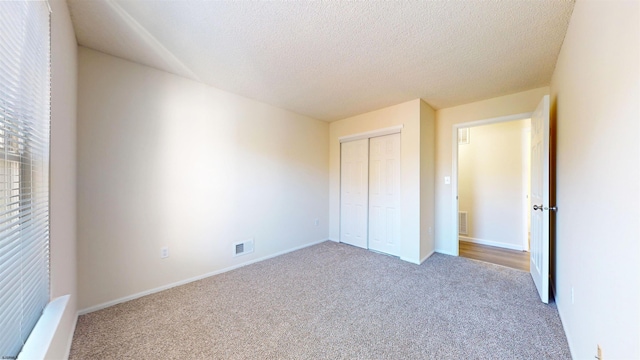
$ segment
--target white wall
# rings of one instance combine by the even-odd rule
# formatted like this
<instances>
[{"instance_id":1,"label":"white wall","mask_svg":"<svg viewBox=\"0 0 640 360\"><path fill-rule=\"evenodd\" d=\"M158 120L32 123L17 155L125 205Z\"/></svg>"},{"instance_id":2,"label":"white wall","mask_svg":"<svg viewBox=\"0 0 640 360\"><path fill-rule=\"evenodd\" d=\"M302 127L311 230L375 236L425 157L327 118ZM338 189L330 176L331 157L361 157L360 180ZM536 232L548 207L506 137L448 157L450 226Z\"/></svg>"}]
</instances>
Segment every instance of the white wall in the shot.
<instances>
[{"instance_id":1,"label":"white wall","mask_svg":"<svg viewBox=\"0 0 640 360\"><path fill-rule=\"evenodd\" d=\"M530 112L534 111L543 96L549 93L549 87L545 87L527 91L440 110L436 111L436 167L435 198L436 210L435 247L437 252L454 255L457 241L457 234L452 227L454 220L452 216L452 196L453 192L452 185L444 184L444 177L452 175L452 150L453 128L455 124L463 123Z\"/></svg>"},{"instance_id":2,"label":"white wall","mask_svg":"<svg viewBox=\"0 0 640 360\"><path fill-rule=\"evenodd\" d=\"M471 136L469 144L458 145L458 181L459 211L467 211L468 218L467 235L461 235L461 239L488 245L524 251L524 238L526 222L524 211L526 199L526 187L523 181L523 168L529 164L524 158L523 131L530 121L525 119L468 128Z\"/></svg>"},{"instance_id":3,"label":"white wall","mask_svg":"<svg viewBox=\"0 0 640 360\"><path fill-rule=\"evenodd\" d=\"M640 140L639 81L640 10L638 1L595 1L577 0L551 83L551 103L556 115L557 131L557 186L556 299L574 359L594 359L597 343L602 346L604 359L640 359ZM574 292L573 304L570 296L572 287Z\"/></svg>"},{"instance_id":4,"label":"white wall","mask_svg":"<svg viewBox=\"0 0 640 360\"><path fill-rule=\"evenodd\" d=\"M435 118L435 111L428 104L421 100L420 103L420 240L420 261L423 261L435 251L435 238L434 234L435 220Z\"/></svg>"},{"instance_id":5,"label":"white wall","mask_svg":"<svg viewBox=\"0 0 640 360\"><path fill-rule=\"evenodd\" d=\"M50 283L51 299L70 294L69 301L49 348L46 357L50 359L64 359L68 353L76 322L77 302L76 271L76 127L77 45L66 2L62 0L50 0L51 13L51 82L51 136L50 169Z\"/></svg>"},{"instance_id":6,"label":"white wall","mask_svg":"<svg viewBox=\"0 0 640 360\"><path fill-rule=\"evenodd\" d=\"M417 99L408 102L330 123L329 153L330 159L330 238L335 241L339 241L340 181L340 137L381 129L398 125L404 125L401 134L401 180L402 184L401 193L401 223L402 228L400 257L405 260L416 263L420 262L420 167L421 163L420 156L420 120L421 100Z\"/></svg>"},{"instance_id":7,"label":"white wall","mask_svg":"<svg viewBox=\"0 0 640 360\"><path fill-rule=\"evenodd\" d=\"M189 80L81 47L79 51L78 148L78 203L79 309L96 308L140 293L311 244L328 238L328 143L328 124L235 95ZM255 253L234 258L232 243L255 237ZM160 259L161 246L169 246L170 257ZM313 223L318 217L319 227Z\"/></svg>"}]
</instances>

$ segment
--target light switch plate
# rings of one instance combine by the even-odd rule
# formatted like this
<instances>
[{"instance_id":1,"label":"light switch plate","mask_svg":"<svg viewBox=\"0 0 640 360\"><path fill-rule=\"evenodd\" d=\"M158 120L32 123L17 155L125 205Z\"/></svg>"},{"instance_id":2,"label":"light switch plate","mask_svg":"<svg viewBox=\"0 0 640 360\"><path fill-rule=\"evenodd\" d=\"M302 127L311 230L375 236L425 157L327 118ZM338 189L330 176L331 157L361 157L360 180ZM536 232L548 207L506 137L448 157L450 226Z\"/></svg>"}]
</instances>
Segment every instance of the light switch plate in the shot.
<instances>
[{"instance_id":1,"label":"light switch plate","mask_svg":"<svg viewBox=\"0 0 640 360\"><path fill-rule=\"evenodd\" d=\"M447 185L451 183L451 179L450 176L445 176L444 179L445 184L447 184Z\"/></svg>"}]
</instances>

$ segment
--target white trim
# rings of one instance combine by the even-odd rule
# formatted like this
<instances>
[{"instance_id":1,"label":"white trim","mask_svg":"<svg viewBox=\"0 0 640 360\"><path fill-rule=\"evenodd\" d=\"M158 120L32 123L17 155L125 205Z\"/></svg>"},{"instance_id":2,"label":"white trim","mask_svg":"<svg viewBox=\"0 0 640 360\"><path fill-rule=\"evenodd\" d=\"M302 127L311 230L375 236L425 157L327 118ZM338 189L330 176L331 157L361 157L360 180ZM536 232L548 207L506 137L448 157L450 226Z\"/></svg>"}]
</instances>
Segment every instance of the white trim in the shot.
<instances>
[{"instance_id":1,"label":"white trim","mask_svg":"<svg viewBox=\"0 0 640 360\"><path fill-rule=\"evenodd\" d=\"M381 136L399 133L403 130L403 124L391 127L379 129L374 130L360 133L343 136L338 138L340 143L347 142Z\"/></svg>"},{"instance_id":2,"label":"white trim","mask_svg":"<svg viewBox=\"0 0 640 360\"><path fill-rule=\"evenodd\" d=\"M576 353L572 335L569 328L567 326L568 322L564 316L564 312L560 308L565 305L561 305L557 298L555 298L556 306L558 310L558 314L560 318L561 322L569 348L570 352L571 358L574 359L576 358L574 354ZM555 292L554 295L555 297Z\"/></svg>"},{"instance_id":3,"label":"white trim","mask_svg":"<svg viewBox=\"0 0 640 360\"><path fill-rule=\"evenodd\" d=\"M452 168L451 175L452 197L451 216L452 220L451 229L451 237L448 241L453 244L451 255L459 256L458 213L459 209L458 204L458 144L457 137L459 128L472 127L525 119L531 118L532 112L524 113L499 117L462 123L453 124L452 129Z\"/></svg>"},{"instance_id":4,"label":"white trim","mask_svg":"<svg viewBox=\"0 0 640 360\"><path fill-rule=\"evenodd\" d=\"M421 263L419 259L416 259L404 257L400 257L400 260L408 262L413 264L420 265ZM380 253L388 256L392 256L395 257L394 255L384 254L386 253ZM374 251L369 249L368 249L370 251Z\"/></svg>"},{"instance_id":5,"label":"white trim","mask_svg":"<svg viewBox=\"0 0 640 360\"><path fill-rule=\"evenodd\" d=\"M459 220L458 191L458 149L459 145L457 139L458 133L458 129L464 126L457 126L455 123L453 127L452 166L452 170L450 183L452 191L452 234L453 250L450 255L459 256Z\"/></svg>"},{"instance_id":6,"label":"white trim","mask_svg":"<svg viewBox=\"0 0 640 360\"><path fill-rule=\"evenodd\" d=\"M482 239L472 238L473 237L460 236L459 241L474 243L496 247L508 249L513 250L524 251L523 247L519 245L510 244L496 241Z\"/></svg>"},{"instance_id":7,"label":"white trim","mask_svg":"<svg viewBox=\"0 0 640 360\"><path fill-rule=\"evenodd\" d=\"M433 250L424 257L420 260L420 264L424 263L424 261L425 261L435 253L435 250Z\"/></svg>"},{"instance_id":8,"label":"white trim","mask_svg":"<svg viewBox=\"0 0 640 360\"><path fill-rule=\"evenodd\" d=\"M522 248L527 251L529 250L529 245L528 241L529 233L529 194L527 190L528 178L531 178L530 159L530 145L531 127L526 127L522 129L522 160L523 164L522 169L523 202L523 237L522 239L523 243Z\"/></svg>"},{"instance_id":9,"label":"white trim","mask_svg":"<svg viewBox=\"0 0 640 360\"><path fill-rule=\"evenodd\" d=\"M17 359L44 359L50 347L54 336L59 326L65 310L69 303L70 295L66 295L57 298L49 302L44 309L42 314L18 355Z\"/></svg>"},{"instance_id":10,"label":"white trim","mask_svg":"<svg viewBox=\"0 0 640 360\"><path fill-rule=\"evenodd\" d=\"M534 112L527 112L523 113L498 117L462 123L452 124L456 128L475 127L484 125L488 125L492 124L512 121L530 119L533 113ZM457 137L457 130L456 132L456 139Z\"/></svg>"},{"instance_id":11,"label":"white trim","mask_svg":"<svg viewBox=\"0 0 640 360\"><path fill-rule=\"evenodd\" d=\"M238 264L190 278L176 282L151 289L103 303L77 311L79 315L83 315L109 307L145 296L163 291L175 287L196 281L233 270L255 263L282 255L305 248L316 245L331 239L326 238L318 241L296 247L259 258L251 260Z\"/></svg>"},{"instance_id":12,"label":"white trim","mask_svg":"<svg viewBox=\"0 0 640 360\"><path fill-rule=\"evenodd\" d=\"M435 252L437 253L446 255L451 256L458 256L458 255L446 250L440 249L436 249Z\"/></svg>"}]
</instances>

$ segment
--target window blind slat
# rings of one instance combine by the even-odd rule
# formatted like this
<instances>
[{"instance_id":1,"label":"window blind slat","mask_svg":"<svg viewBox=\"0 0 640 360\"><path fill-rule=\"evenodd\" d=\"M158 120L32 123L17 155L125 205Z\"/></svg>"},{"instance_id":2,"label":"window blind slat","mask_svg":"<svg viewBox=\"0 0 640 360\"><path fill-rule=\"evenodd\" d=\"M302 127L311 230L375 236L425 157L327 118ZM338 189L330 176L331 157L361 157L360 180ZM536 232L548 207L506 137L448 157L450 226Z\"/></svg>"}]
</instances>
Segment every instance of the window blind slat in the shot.
<instances>
[{"instance_id":1,"label":"window blind slat","mask_svg":"<svg viewBox=\"0 0 640 360\"><path fill-rule=\"evenodd\" d=\"M26 231L21 233L19 232L13 234L10 240L5 241L3 245L7 246L7 250L0 253L0 260L9 261L15 254L19 252L21 248L25 246L31 240L30 238L34 236L34 233L41 238L48 234L48 226L39 230L36 227L37 232L34 232L31 228L27 233ZM4 263L0 264L0 268L6 266L10 266L11 264ZM40 241L37 238L36 241Z\"/></svg>"},{"instance_id":2,"label":"window blind slat","mask_svg":"<svg viewBox=\"0 0 640 360\"><path fill-rule=\"evenodd\" d=\"M0 357L16 357L49 300L49 190L48 165L50 121L50 21L48 5L43 1L0 1Z\"/></svg>"},{"instance_id":3,"label":"window blind slat","mask_svg":"<svg viewBox=\"0 0 640 360\"><path fill-rule=\"evenodd\" d=\"M21 247L19 242L14 242L6 249L9 251L3 252L0 256L0 260L3 263L0 263L0 274L6 269L12 269L17 268L14 263L20 260L20 256ZM12 281L16 279L5 279L3 278L0 283L7 281Z\"/></svg>"},{"instance_id":4,"label":"window blind slat","mask_svg":"<svg viewBox=\"0 0 640 360\"><path fill-rule=\"evenodd\" d=\"M27 226L30 221L40 221L48 217L47 209L37 208L32 206L28 206L24 208L22 213L11 216L4 220L0 221L0 233L3 233L7 232L9 236L14 233L20 229L16 229L17 226ZM28 219L25 219L25 216L32 216Z\"/></svg>"},{"instance_id":5,"label":"window blind slat","mask_svg":"<svg viewBox=\"0 0 640 360\"><path fill-rule=\"evenodd\" d=\"M11 286L15 286L15 284L19 284L20 278L15 275L20 273L20 268L13 266L15 267L4 267L1 271L0 269L0 274L3 276L0 281L0 286L4 286L8 287ZM0 295L0 299L4 297L17 296L16 293L4 293Z\"/></svg>"}]
</instances>

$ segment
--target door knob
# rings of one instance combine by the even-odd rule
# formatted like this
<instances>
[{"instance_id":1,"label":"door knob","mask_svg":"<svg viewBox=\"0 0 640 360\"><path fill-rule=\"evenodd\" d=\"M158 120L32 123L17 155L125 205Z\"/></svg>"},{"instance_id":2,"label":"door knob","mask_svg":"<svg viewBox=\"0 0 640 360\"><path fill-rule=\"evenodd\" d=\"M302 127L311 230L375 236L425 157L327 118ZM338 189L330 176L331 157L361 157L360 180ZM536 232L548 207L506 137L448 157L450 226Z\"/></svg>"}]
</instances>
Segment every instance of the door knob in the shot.
<instances>
[{"instance_id":1,"label":"door knob","mask_svg":"<svg viewBox=\"0 0 640 360\"><path fill-rule=\"evenodd\" d=\"M557 211L557 207L553 206L554 207L543 207L542 205L538 206L539 205L533 205L533 210L539 210L541 211L546 210Z\"/></svg>"}]
</instances>

